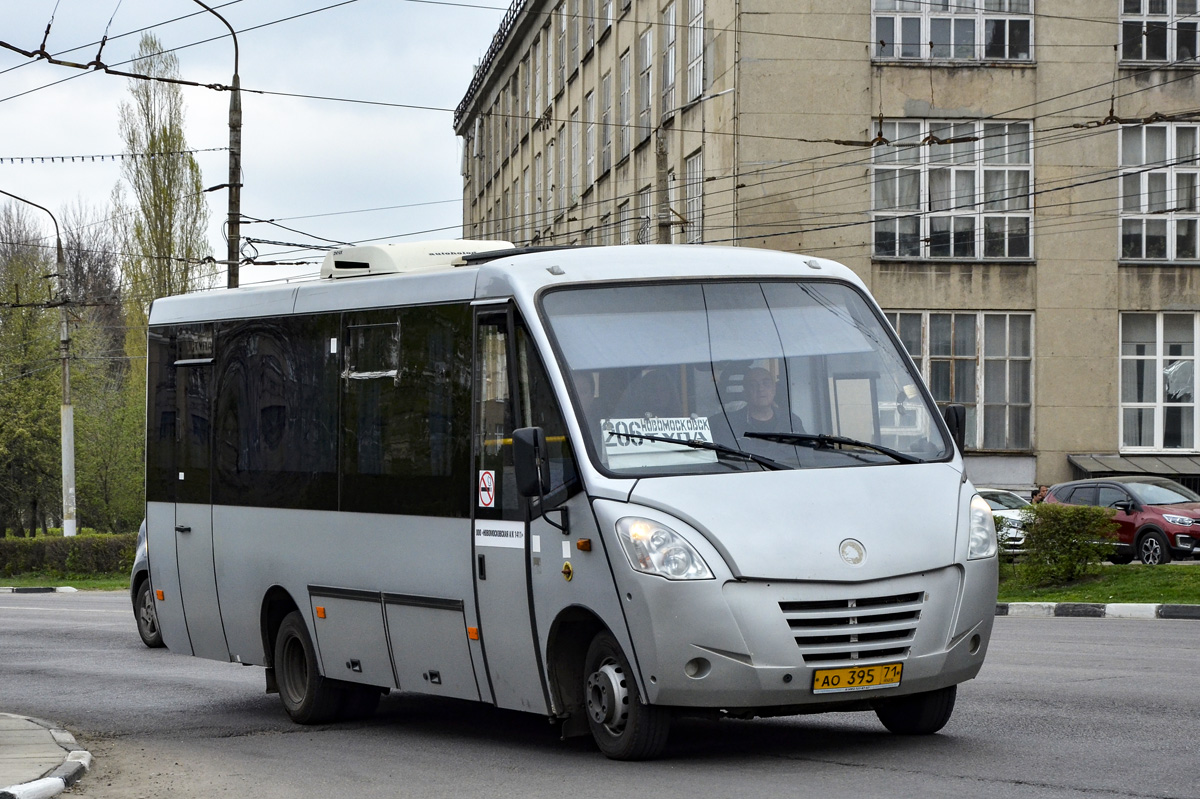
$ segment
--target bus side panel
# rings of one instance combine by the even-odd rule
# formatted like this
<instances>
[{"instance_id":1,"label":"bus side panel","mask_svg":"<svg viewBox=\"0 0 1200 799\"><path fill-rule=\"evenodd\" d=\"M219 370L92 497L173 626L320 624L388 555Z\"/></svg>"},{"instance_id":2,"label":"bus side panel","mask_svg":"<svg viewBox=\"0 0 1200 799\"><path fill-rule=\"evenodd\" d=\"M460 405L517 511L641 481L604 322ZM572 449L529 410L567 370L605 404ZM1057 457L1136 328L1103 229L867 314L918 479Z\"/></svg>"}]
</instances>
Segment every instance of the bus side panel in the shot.
<instances>
[{"instance_id":1,"label":"bus side panel","mask_svg":"<svg viewBox=\"0 0 1200 799\"><path fill-rule=\"evenodd\" d=\"M480 693L470 654L462 610L449 607L427 607L407 603L397 597L385 596L385 609L395 671L401 690L474 700L480 700Z\"/></svg>"},{"instance_id":2,"label":"bus side panel","mask_svg":"<svg viewBox=\"0 0 1200 799\"><path fill-rule=\"evenodd\" d=\"M392 688L396 686L384 630L383 609L378 591L342 592L327 591L314 587L310 589L314 636L327 675L345 681Z\"/></svg>"},{"instance_id":3,"label":"bus side panel","mask_svg":"<svg viewBox=\"0 0 1200 799\"><path fill-rule=\"evenodd\" d=\"M217 582L231 656L247 663L265 665L260 614L265 595L273 586L281 586L296 604L319 643L321 634L309 600L310 586L349 591L427 597L447 603L460 601L466 625L478 626L472 582L470 521L466 519L284 509L214 506L214 524ZM393 628L390 641L393 655L403 648L418 649L424 644L418 635ZM323 674L340 679L350 679L344 659L337 663L320 644ZM385 640L381 609L375 610L381 621L369 633L372 647ZM478 664L477 654L469 644L465 667L474 670ZM371 684L395 686L389 666L384 681ZM403 690L421 690L420 686L400 684Z\"/></svg>"},{"instance_id":4,"label":"bus side panel","mask_svg":"<svg viewBox=\"0 0 1200 799\"><path fill-rule=\"evenodd\" d=\"M147 551L152 589L156 592L156 610L165 645L174 653L193 654L184 614L177 562L174 502L148 502L147 507ZM163 599L157 599L159 591Z\"/></svg>"}]
</instances>

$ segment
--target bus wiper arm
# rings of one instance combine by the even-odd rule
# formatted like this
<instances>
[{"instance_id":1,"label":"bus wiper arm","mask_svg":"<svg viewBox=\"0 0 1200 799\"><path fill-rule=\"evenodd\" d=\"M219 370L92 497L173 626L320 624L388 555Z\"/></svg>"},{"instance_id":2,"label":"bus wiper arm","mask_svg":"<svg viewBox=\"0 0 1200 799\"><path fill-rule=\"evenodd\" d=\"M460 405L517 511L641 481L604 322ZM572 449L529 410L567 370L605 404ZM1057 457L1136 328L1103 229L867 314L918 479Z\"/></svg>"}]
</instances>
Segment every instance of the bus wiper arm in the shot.
<instances>
[{"instance_id":1,"label":"bus wiper arm","mask_svg":"<svg viewBox=\"0 0 1200 799\"><path fill-rule=\"evenodd\" d=\"M749 460L772 470L789 470L793 468L769 458L713 442L679 439L643 434L624 432L618 433L614 431L613 436L632 438L686 446L691 448L708 450L745 460Z\"/></svg>"},{"instance_id":2,"label":"bus wiper arm","mask_svg":"<svg viewBox=\"0 0 1200 799\"><path fill-rule=\"evenodd\" d=\"M788 444L810 446L816 449L831 449L837 446L856 446L872 450L886 455L899 462L909 464L924 463L922 459L887 447L847 437L823 434L784 433L756 432L750 431L742 435L747 438L753 438Z\"/></svg>"}]
</instances>

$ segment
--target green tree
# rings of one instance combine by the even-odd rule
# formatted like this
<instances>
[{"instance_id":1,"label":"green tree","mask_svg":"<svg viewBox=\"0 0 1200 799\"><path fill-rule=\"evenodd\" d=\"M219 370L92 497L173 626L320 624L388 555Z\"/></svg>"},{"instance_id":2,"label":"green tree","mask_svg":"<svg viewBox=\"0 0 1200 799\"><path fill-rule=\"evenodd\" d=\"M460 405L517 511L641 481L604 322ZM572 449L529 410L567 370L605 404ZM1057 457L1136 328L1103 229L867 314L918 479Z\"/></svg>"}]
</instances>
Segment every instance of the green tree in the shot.
<instances>
[{"instance_id":1,"label":"green tree","mask_svg":"<svg viewBox=\"0 0 1200 799\"><path fill-rule=\"evenodd\" d=\"M130 100L120 105L120 131L128 157L121 164L130 197L120 183L114 193L117 217L122 223L123 248L126 252L122 266L128 286L127 319L132 333L141 337L137 352L144 353L144 332L136 329L144 324L149 303L155 298L183 293L203 287L211 270L202 267L211 250L206 238L208 213L200 168L190 153L184 131L185 107L180 85L158 81L130 80ZM161 44L152 34L144 33L131 71L158 78L179 78L178 58L170 53L163 53Z\"/></svg>"},{"instance_id":2,"label":"green tree","mask_svg":"<svg viewBox=\"0 0 1200 799\"><path fill-rule=\"evenodd\" d=\"M52 295L48 275L54 271L52 253L24 207L11 204L0 207L0 409L0 531L10 528L20 535L46 524L60 502L59 408L61 392L57 355L57 315L45 308Z\"/></svg>"}]
</instances>

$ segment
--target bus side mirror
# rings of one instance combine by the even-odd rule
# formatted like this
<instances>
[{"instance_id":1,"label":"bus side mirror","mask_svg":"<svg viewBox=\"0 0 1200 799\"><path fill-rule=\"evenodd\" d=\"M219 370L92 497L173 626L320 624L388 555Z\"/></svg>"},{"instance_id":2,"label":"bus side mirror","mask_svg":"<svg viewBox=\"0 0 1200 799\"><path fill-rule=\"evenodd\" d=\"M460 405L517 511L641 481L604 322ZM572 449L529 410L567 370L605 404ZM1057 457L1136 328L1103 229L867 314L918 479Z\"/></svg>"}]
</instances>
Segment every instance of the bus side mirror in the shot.
<instances>
[{"instance_id":1,"label":"bus side mirror","mask_svg":"<svg viewBox=\"0 0 1200 799\"><path fill-rule=\"evenodd\" d=\"M547 444L544 430L540 426L515 429L512 434L514 467L518 492L525 497L540 497L550 490L550 478L549 463L546 457Z\"/></svg>"},{"instance_id":2,"label":"bus side mirror","mask_svg":"<svg viewBox=\"0 0 1200 799\"><path fill-rule=\"evenodd\" d=\"M961 404L950 404L944 407L943 415L952 438L960 453L965 452L966 420L966 407Z\"/></svg>"}]
</instances>

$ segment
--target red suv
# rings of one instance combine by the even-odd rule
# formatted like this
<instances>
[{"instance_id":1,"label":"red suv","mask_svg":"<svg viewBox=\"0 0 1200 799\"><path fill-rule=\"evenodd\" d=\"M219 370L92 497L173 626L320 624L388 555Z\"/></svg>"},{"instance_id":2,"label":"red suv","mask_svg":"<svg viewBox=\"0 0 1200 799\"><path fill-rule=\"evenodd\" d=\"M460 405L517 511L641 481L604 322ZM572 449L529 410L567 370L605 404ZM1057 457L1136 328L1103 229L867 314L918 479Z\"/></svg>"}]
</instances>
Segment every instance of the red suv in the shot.
<instances>
[{"instance_id":1,"label":"red suv","mask_svg":"<svg viewBox=\"0 0 1200 799\"><path fill-rule=\"evenodd\" d=\"M1117 549L1110 559L1114 564L1130 563L1136 555L1146 565L1166 564L1174 557L1200 557L1200 496L1186 487L1166 478L1147 476L1120 476L1107 478L1076 481L1053 486L1046 498L1047 502L1107 507L1116 509L1114 520L1119 524Z\"/></svg>"}]
</instances>

